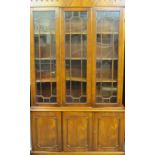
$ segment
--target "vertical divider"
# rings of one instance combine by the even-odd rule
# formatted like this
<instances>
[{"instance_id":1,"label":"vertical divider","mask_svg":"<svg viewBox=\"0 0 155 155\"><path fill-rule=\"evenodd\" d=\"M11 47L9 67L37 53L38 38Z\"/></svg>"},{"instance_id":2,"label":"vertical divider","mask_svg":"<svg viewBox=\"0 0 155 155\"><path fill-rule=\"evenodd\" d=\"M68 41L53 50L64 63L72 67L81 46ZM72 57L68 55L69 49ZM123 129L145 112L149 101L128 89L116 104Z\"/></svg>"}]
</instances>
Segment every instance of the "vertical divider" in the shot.
<instances>
[{"instance_id":1,"label":"vertical divider","mask_svg":"<svg viewBox=\"0 0 155 155\"><path fill-rule=\"evenodd\" d=\"M119 26L120 24L119 29L119 46L118 53L119 51L118 56L118 84L117 88L118 86L117 100L118 104L122 106L123 89L123 85L124 73L124 69L123 71L124 65L124 8L123 8L121 9L120 10L120 21Z\"/></svg>"},{"instance_id":2,"label":"vertical divider","mask_svg":"<svg viewBox=\"0 0 155 155\"><path fill-rule=\"evenodd\" d=\"M60 40L60 11L57 7L56 12L56 18L55 16L56 20L56 80L57 96L57 102L60 107L61 101L61 59L60 55L61 51Z\"/></svg>"},{"instance_id":3,"label":"vertical divider","mask_svg":"<svg viewBox=\"0 0 155 155\"><path fill-rule=\"evenodd\" d=\"M101 62L100 71L100 79L102 80L102 78L104 78L102 73L103 71L103 63L104 65L103 61L105 61L101 59L100 62ZM104 102L103 95L104 95L102 91L102 87L103 85L102 81L100 83L100 94L102 97L102 102ZM101 33L100 31L101 39L101 45L102 47L103 39L102 27L103 25L103 19L101 22ZM101 46L100 55L102 59L103 57L103 50ZM96 24L97 26L97 21ZM96 40L95 42L97 42ZM97 50L96 52L98 52ZM95 61L97 61L96 59ZM97 18L97 17L96 16L96 18ZM97 31L96 30L96 32L97 32ZM97 35L97 34L96 33L96 35ZM97 66L96 65L96 67L97 67Z\"/></svg>"},{"instance_id":4,"label":"vertical divider","mask_svg":"<svg viewBox=\"0 0 155 155\"><path fill-rule=\"evenodd\" d=\"M92 37L93 35L92 42L92 46L93 44L92 51L92 102L95 107L96 103L95 105L96 100L96 96L95 98L96 94L96 15L95 8L93 8L92 11Z\"/></svg>"},{"instance_id":5,"label":"vertical divider","mask_svg":"<svg viewBox=\"0 0 155 155\"><path fill-rule=\"evenodd\" d=\"M61 68L62 68L61 72L60 76L61 74L61 90L62 88L61 93L61 101L63 106L65 103L65 96L66 86L65 82L66 84L65 79L65 52L64 48L65 50L64 35L64 10L65 9L61 8L60 19L61 23L60 24L60 31L61 29L60 33L61 39L60 43L61 47Z\"/></svg>"},{"instance_id":6,"label":"vertical divider","mask_svg":"<svg viewBox=\"0 0 155 155\"><path fill-rule=\"evenodd\" d=\"M72 36L72 31L71 27L72 29L71 25L71 21L69 21L70 30L69 31L69 39L70 37L69 41L69 59L70 57L69 62L69 80L70 84L69 82L70 86L70 94L71 96L72 86L72 80L71 82L72 74L72 56L71 51L72 53L72 40L73 34ZM65 65L65 71L66 69L66 60L64 55ZM73 13L72 11L72 15L73 17ZM68 51L64 51L67 52L68 52ZM65 85L66 87L66 82ZM66 29L65 30L66 32ZM64 34L65 36L65 33Z\"/></svg>"},{"instance_id":7,"label":"vertical divider","mask_svg":"<svg viewBox=\"0 0 155 155\"><path fill-rule=\"evenodd\" d=\"M53 68L54 65L52 63L54 59L52 61L52 32L50 28L50 55L49 53L50 57L50 61L49 59L50 63L49 61L50 65L49 63L50 67L50 72L49 70L50 74L49 72L51 82L50 83L50 92L52 96L53 90L52 92L53 84L52 86L53 82L53 78L51 72L52 71L53 71L54 66ZM55 34L54 34L55 36L57 35ZM56 71L57 73L57 68ZM57 88L57 83L56 86ZM57 52L57 51L56 50L56 52ZM55 60L56 62L56 59ZM56 66L57 66L57 65L56 64ZM56 90L57 90L57 89L56 88ZM49 98L49 100L50 100L50 99Z\"/></svg>"},{"instance_id":8,"label":"vertical divider","mask_svg":"<svg viewBox=\"0 0 155 155\"><path fill-rule=\"evenodd\" d=\"M42 75L41 64L41 57L40 44L40 20L39 18L38 32L38 43L39 49L38 47L39 51L39 69L40 77L40 81L42 79ZM42 82L39 83L40 89L40 93L42 96ZM43 101L44 103L44 99L43 97ZM36 82L35 81L35 83L36 83ZM35 91L36 91L36 90L35 89Z\"/></svg>"},{"instance_id":9,"label":"vertical divider","mask_svg":"<svg viewBox=\"0 0 155 155\"><path fill-rule=\"evenodd\" d=\"M95 115L95 112L94 111L90 112L92 113L92 151L96 150L94 148L94 142L95 132L94 128L95 122L94 124L95 120L95 117L94 119Z\"/></svg>"},{"instance_id":10,"label":"vertical divider","mask_svg":"<svg viewBox=\"0 0 155 155\"><path fill-rule=\"evenodd\" d=\"M92 23L91 25L92 21L92 9L88 9L88 27L87 31L88 29L87 38L87 55L86 53L87 57L86 56L87 60L87 81L86 79L87 85L87 103L90 107L92 103L91 102L92 93L91 92L91 84L92 74L91 70L92 66L91 63L92 65L91 61L92 63L91 59L92 61L91 57L92 53L92 38L91 40L92 36Z\"/></svg>"},{"instance_id":11,"label":"vertical divider","mask_svg":"<svg viewBox=\"0 0 155 155\"><path fill-rule=\"evenodd\" d=\"M61 151L64 151L64 147L63 140L64 139L63 136L64 132L63 131L63 125L64 127L63 122L63 111L60 111L61 117Z\"/></svg>"},{"instance_id":12,"label":"vertical divider","mask_svg":"<svg viewBox=\"0 0 155 155\"><path fill-rule=\"evenodd\" d=\"M82 42L83 44L82 36L83 38L82 31L82 26L81 28L80 40L81 39L80 41L81 45L80 53L81 59L81 67L80 65L81 69L81 74L80 72L81 76L80 75L81 80L82 80L83 76L82 68L83 70L82 66L83 66L82 53L82 49L83 45ZM81 96L83 95L83 89L82 91L83 86L83 82L81 81ZM82 24L80 25L83 25L82 20L81 22Z\"/></svg>"},{"instance_id":13,"label":"vertical divider","mask_svg":"<svg viewBox=\"0 0 155 155\"><path fill-rule=\"evenodd\" d=\"M33 22L33 18L32 11L31 9L30 24L30 76L31 92L31 105L33 106L35 102L36 90L35 75L35 61L34 57L35 59L34 55L35 57L34 52L34 33Z\"/></svg>"},{"instance_id":14,"label":"vertical divider","mask_svg":"<svg viewBox=\"0 0 155 155\"><path fill-rule=\"evenodd\" d=\"M114 52L115 48L114 50L115 45L114 36L114 28L113 26L112 32L112 81L114 80ZM113 87L114 83L112 82L111 85L111 97L113 94ZM113 25L114 25L114 19L113 21Z\"/></svg>"}]
</instances>

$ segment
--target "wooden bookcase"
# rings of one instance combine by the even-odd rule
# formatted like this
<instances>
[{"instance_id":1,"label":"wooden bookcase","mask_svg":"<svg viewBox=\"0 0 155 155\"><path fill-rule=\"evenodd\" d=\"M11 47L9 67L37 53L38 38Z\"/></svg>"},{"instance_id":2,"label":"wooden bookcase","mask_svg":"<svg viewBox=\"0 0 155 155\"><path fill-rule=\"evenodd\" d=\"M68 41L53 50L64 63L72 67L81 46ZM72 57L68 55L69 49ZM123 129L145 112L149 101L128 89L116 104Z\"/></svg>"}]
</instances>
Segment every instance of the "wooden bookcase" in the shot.
<instances>
[{"instance_id":1,"label":"wooden bookcase","mask_svg":"<svg viewBox=\"0 0 155 155\"><path fill-rule=\"evenodd\" d=\"M104 155L124 155L124 109L122 101L123 96L124 58L124 0L31 0L30 32L31 80L31 142L32 146L31 155L52 155L56 154L69 155L101 154Z\"/></svg>"}]
</instances>

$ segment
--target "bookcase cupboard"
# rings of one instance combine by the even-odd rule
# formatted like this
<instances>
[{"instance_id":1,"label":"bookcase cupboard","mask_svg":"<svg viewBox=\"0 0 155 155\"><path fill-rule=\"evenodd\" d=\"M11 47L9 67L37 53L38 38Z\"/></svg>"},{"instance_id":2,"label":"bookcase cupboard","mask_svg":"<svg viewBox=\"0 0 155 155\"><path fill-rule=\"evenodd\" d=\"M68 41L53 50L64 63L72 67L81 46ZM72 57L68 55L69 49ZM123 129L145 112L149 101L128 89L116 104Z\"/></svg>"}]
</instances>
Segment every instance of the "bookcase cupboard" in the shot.
<instances>
[{"instance_id":1,"label":"bookcase cupboard","mask_svg":"<svg viewBox=\"0 0 155 155\"><path fill-rule=\"evenodd\" d=\"M30 17L30 46L31 68L31 155L79 155L91 154L114 155L124 155L124 109L122 100L123 96L124 58L124 0L31 0Z\"/></svg>"}]
</instances>

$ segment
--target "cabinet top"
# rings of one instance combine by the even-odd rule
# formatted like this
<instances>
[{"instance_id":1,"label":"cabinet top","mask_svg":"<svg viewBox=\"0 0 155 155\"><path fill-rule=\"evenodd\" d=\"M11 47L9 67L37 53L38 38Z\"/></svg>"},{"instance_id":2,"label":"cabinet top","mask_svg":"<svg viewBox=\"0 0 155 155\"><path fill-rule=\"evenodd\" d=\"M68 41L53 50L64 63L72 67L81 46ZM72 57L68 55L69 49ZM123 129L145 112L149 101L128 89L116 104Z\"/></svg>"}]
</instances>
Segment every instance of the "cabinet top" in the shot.
<instances>
[{"instance_id":1,"label":"cabinet top","mask_svg":"<svg viewBox=\"0 0 155 155\"><path fill-rule=\"evenodd\" d=\"M125 0L31 0L30 6L33 7L105 7L103 6L108 7L106 6L111 7L124 7L125 5Z\"/></svg>"},{"instance_id":2,"label":"cabinet top","mask_svg":"<svg viewBox=\"0 0 155 155\"><path fill-rule=\"evenodd\" d=\"M79 111L84 112L124 112L125 110L126 109L122 106L123 107L105 107L101 108L89 107L38 107L34 106L29 110L34 111L61 111L63 112L68 111L73 112L74 110L74 112L78 111L79 113Z\"/></svg>"}]
</instances>

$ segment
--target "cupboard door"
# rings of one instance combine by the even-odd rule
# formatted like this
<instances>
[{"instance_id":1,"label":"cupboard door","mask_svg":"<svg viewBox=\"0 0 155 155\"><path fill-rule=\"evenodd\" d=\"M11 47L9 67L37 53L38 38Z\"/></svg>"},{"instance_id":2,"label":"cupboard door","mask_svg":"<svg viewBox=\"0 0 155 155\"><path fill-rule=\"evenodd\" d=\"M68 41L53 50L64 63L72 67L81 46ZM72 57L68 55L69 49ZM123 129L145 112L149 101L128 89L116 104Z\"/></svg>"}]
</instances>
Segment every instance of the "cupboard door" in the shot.
<instances>
[{"instance_id":1,"label":"cupboard door","mask_svg":"<svg viewBox=\"0 0 155 155\"><path fill-rule=\"evenodd\" d=\"M44 9L40 9L38 10L34 10L32 11L33 21L33 28L34 46L34 50L32 50L34 56L34 65L35 79L32 84L35 88L34 103L36 103L36 105L56 105L60 102L59 99L58 94L60 87L59 88L59 83L60 83L58 79L59 73L58 75L59 69L59 61L60 63L59 57L58 42L59 44L58 38L59 34L58 23L58 10L56 9L50 10Z\"/></svg>"},{"instance_id":2,"label":"cupboard door","mask_svg":"<svg viewBox=\"0 0 155 155\"><path fill-rule=\"evenodd\" d=\"M95 48L93 54L93 58L94 72L95 74L93 78L93 90L94 92L93 101L97 106L106 105L116 106L118 102L118 89L120 84L118 84L118 71L119 51L120 27L120 25L121 13L119 9L113 10L108 9L102 10L97 9L94 13L94 19L93 19L96 24L96 26L94 23L94 29L95 41L94 39L95 44ZM121 65L120 63L119 61L119 65Z\"/></svg>"},{"instance_id":3,"label":"cupboard door","mask_svg":"<svg viewBox=\"0 0 155 155\"><path fill-rule=\"evenodd\" d=\"M90 95L88 91L90 91L90 84L89 77L88 77L90 65L89 61L90 61L88 52L88 48L90 33L90 28L88 25L90 16L90 12L86 9L82 8L78 9L70 8L69 9L65 8L63 14L63 25L62 29L64 30L64 48L62 53L64 61L63 64L64 71L63 88L63 96L65 105L75 105L79 104L82 106L86 106L88 105L90 101L88 95Z\"/></svg>"},{"instance_id":4,"label":"cupboard door","mask_svg":"<svg viewBox=\"0 0 155 155\"><path fill-rule=\"evenodd\" d=\"M124 139L124 113L102 112L97 112L95 113L94 114L94 137L93 135L94 143L94 150L97 151L123 151Z\"/></svg>"},{"instance_id":5,"label":"cupboard door","mask_svg":"<svg viewBox=\"0 0 155 155\"><path fill-rule=\"evenodd\" d=\"M84 151L90 151L92 147L92 113L86 112L64 112L63 119L63 139L64 151Z\"/></svg>"},{"instance_id":6,"label":"cupboard door","mask_svg":"<svg viewBox=\"0 0 155 155\"><path fill-rule=\"evenodd\" d=\"M59 112L31 112L31 126L32 144L32 150L35 151L61 151L62 147L61 140L61 113Z\"/></svg>"}]
</instances>

